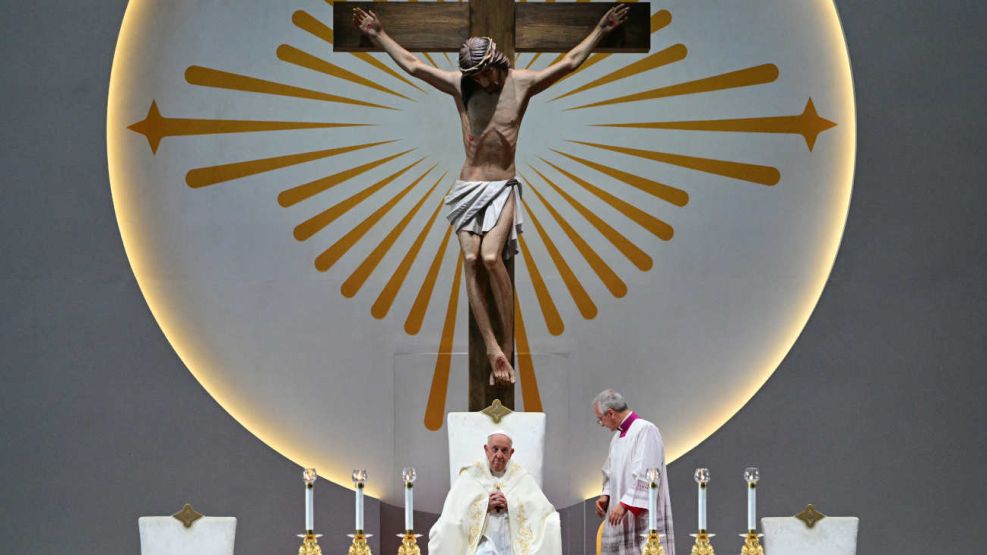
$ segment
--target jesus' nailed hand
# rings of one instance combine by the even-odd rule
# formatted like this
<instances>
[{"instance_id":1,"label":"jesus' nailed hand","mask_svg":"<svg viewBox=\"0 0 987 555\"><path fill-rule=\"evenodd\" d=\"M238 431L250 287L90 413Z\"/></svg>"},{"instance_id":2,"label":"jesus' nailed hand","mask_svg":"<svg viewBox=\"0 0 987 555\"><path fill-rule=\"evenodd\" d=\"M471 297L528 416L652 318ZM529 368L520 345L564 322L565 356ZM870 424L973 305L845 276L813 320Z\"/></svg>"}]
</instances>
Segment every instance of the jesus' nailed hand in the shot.
<instances>
[{"instance_id":1,"label":"jesus' nailed hand","mask_svg":"<svg viewBox=\"0 0 987 555\"><path fill-rule=\"evenodd\" d=\"M516 179L515 156L520 124L530 99L581 65L605 35L626 21L628 6L618 4L606 12L591 32L559 61L541 70L516 69L489 37L471 37L459 48L459 71L445 71L424 63L388 36L379 18L371 11L353 9L353 22L377 47L385 51L404 71L453 97L461 124L465 159L458 180L446 198L448 216L460 243L465 270L467 293L471 310L483 340L492 370L490 385L514 384L515 378L512 362L505 353L514 354L514 290L504 260L517 252L517 235L521 230L519 214L520 184ZM489 283L494 306L488 305L482 283ZM494 331L491 315L496 310L503 329ZM477 279L480 271L486 271L488 280Z\"/></svg>"}]
</instances>

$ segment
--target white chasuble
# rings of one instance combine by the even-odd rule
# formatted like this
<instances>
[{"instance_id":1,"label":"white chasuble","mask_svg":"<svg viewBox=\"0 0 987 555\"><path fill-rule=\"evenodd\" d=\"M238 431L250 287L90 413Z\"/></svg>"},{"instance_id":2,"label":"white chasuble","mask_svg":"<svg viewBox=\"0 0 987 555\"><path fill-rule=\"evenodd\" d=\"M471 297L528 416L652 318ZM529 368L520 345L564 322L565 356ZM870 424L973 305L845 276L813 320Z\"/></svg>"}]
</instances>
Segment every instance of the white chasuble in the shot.
<instances>
[{"instance_id":1,"label":"white chasuble","mask_svg":"<svg viewBox=\"0 0 987 555\"><path fill-rule=\"evenodd\" d=\"M561 534L559 515L530 475L515 462L510 460L503 476L498 477L491 474L485 461L481 461L464 468L447 495L440 517L429 533L428 551L430 555L562 555ZM498 490L507 498L507 512L500 514L487 514L488 496Z\"/></svg>"},{"instance_id":2,"label":"white chasuble","mask_svg":"<svg viewBox=\"0 0 987 555\"><path fill-rule=\"evenodd\" d=\"M604 549L604 553L640 552L641 534L646 532L649 482L646 477L648 468L658 468L661 476L658 486L657 512L657 531L665 536L662 542L666 555L674 555L674 538L671 506L664 457L664 449L661 435L656 425L635 416L625 431L615 432L611 441L609 455L602 469L604 479L602 494L610 496L610 509L619 503L645 510L638 519L629 510L623 524L616 526L604 525L604 544L612 544L613 550Z\"/></svg>"}]
</instances>

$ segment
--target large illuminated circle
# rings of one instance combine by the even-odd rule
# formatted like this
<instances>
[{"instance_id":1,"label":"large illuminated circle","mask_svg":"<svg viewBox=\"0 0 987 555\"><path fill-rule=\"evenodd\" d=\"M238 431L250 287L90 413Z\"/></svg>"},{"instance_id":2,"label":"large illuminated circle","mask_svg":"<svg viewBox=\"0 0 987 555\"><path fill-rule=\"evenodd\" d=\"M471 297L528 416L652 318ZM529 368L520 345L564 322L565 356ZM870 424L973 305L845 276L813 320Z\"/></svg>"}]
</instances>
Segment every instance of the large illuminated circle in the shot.
<instances>
[{"instance_id":1,"label":"large illuminated circle","mask_svg":"<svg viewBox=\"0 0 987 555\"><path fill-rule=\"evenodd\" d=\"M466 408L467 302L439 200L458 174L463 152L452 101L421 82L405 81L385 55L360 56L332 52L331 5L320 0L174 3L133 0L126 12L113 65L108 112L108 151L114 204L128 256L151 311L178 354L211 395L249 430L282 454L345 486L354 466L370 470L369 493L398 503L401 467L418 467L417 500L421 509L437 511L449 481L443 414ZM588 403L601 388L615 387L662 429L670 461L708 437L752 397L792 347L818 300L837 252L849 204L855 146L855 117L849 61L836 10L830 1L761 0L729 3L675 2L652 3L652 51L597 57L531 102L521 133L517 164L524 186L524 254L517 259L518 343L526 383L516 391L520 409L539 403L548 416L545 493L561 508L594 494L608 437L595 423ZM557 55L520 54L516 66L542 69ZM432 52L423 60L449 69L455 57Z\"/></svg>"}]
</instances>

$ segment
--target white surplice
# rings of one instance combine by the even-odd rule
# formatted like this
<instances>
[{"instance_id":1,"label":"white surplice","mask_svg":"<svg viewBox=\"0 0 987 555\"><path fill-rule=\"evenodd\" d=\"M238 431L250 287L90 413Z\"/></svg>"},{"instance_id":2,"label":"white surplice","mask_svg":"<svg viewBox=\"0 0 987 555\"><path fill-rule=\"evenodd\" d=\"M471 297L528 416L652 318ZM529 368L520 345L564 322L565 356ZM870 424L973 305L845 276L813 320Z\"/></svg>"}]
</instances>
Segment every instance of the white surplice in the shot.
<instances>
[{"instance_id":1,"label":"white surplice","mask_svg":"<svg viewBox=\"0 0 987 555\"><path fill-rule=\"evenodd\" d=\"M430 555L562 555L559 515L530 475L516 463L510 460L503 476L492 476L486 461L480 461L463 469L446 498L440 517L429 533L428 551ZM507 500L508 510L503 513L487 513L489 494L501 490Z\"/></svg>"},{"instance_id":2,"label":"white surplice","mask_svg":"<svg viewBox=\"0 0 987 555\"><path fill-rule=\"evenodd\" d=\"M663 441L658 428L652 423L637 417L630 425L623 438L619 430L615 432L611 441L609 455L602 469L604 478L602 494L610 496L610 509L618 503L647 510L649 483L646 476L648 468L658 468L661 475L658 486L657 515L657 531L665 536L662 541L666 555L675 555L671 506L664 457ZM647 512L643 511L638 519L629 511L621 525L611 526L608 522L604 528L603 553L619 554L633 552L635 548L640 554L641 534L646 532Z\"/></svg>"}]
</instances>

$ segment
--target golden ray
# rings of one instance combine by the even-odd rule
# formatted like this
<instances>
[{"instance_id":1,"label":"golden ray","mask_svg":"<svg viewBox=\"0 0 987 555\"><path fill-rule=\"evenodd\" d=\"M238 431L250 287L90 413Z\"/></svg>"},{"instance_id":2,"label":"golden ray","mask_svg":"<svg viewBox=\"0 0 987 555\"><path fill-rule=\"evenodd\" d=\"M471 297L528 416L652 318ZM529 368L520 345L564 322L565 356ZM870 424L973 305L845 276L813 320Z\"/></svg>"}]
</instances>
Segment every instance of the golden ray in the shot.
<instances>
[{"instance_id":1,"label":"golden ray","mask_svg":"<svg viewBox=\"0 0 987 555\"><path fill-rule=\"evenodd\" d=\"M322 21L303 10L297 10L292 15L292 21L295 26L315 36L332 45L334 42L334 33L333 29L324 24Z\"/></svg>"},{"instance_id":2,"label":"golden ray","mask_svg":"<svg viewBox=\"0 0 987 555\"><path fill-rule=\"evenodd\" d=\"M213 166L192 169L186 175L186 184L192 188L199 188L269 171L358 150L395 142L391 140L308 152Z\"/></svg>"},{"instance_id":3,"label":"golden ray","mask_svg":"<svg viewBox=\"0 0 987 555\"><path fill-rule=\"evenodd\" d=\"M660 51L656 52L614 71L552 99L557 100L619 80L683 60L687 55L687 49L683 44L679 43Z\"/></svg>"},{"instance_id":4,"label":"golden ray","mask_svg":"<svg viewBox=\"0 0 987 555\"><path fill-rule=\"evenodd\" d=\"M781 176L779 171L774 167L690 156L647 150L578 141L568 141L574 143L652 160L704 172L769 186L776 185L780 180Z\"/></svg>"},{"instance_id":5,"label":"golden ray","mask_svg":"<svg viewBox=\"0 0 987 555\"><path fill-rule=\"evenodd\" d=\"M581 315L588 320L595 318L598 313L598 309L551 238L545 231L538 219L529 208L526 202L522 201L528 215L551 258L557 267L558 271Z\"/></svg>"},{"instance_id":6,"label":"golden ray","mask_svg":"<svg viewBox=\"0 0 987 555\"><path fill-rule=\"evenodd\" d=\"M534 63L538 60L541 54L541 52L537 52L528 63L525 67L524 69L530 69Z\"/></svg>"},{"instance_id":7,"label":"golden ray","mask_svg":"<svg viewBox=\"0 0 987 555\"><path fill-rule=\"evenodd\" d=\"M530 348L520 305L515 293L514 302L516 351L519 378L521 389L523 406L526 412L543 412L542 402L540 396Z\"/></svg>"},{"instance_id":8,"label":"golden ray","mask_svg":"<svg viewBox=\"0 0 987 555\"><path fill-rule=\"evenodd\" d=\"M410 149L405 151L360 165L314 181L285 190L278 195L278 204L283 207L289 207L350 179L365 172L377 167L414 150Z\"/></svg>"},{"instance_id":9,"label":"golden ray","mask_svg":"<svg viewBox=\"0 0 987 555\"><path fill-rule=\"evenodd\" d=\"M522 175L523 180L564 232L607 288L615 297L620 298L627 294L627 286L602 258L541 194L531 185L532 181Z\"/></svg>"},{"instance_id":10,"label":"golden ray","mask_svg":"<svg viewBox=\"0 0 987 555\"><path fill-rule=\"evenodd\" d=\"M371 309L371 315L379 320L386 316L412 265L421 249L427 235L444 205L444 199L441 199L437 206L405 255L378 296Z\"/></svg>"},{"instance_id":11,"label":"golden ray","mask_svg":"<svg viewBox=\"0 0 987 555\"><path fill-rule=\"evenodd\" d=\"M796 116L777 116L733 119L630 123L616 124L598 124L594 126L701 131L759 133L797 134L802 136L809 151L812 151L818 135L822 132L836 126L836 123L819 116L810 97L802 113Z\"/></svg>"},{"instance_id":12,"label":"golden ray","mask_svg":"<svg viewBox=\"0 0 987 555\"><path fill-rule=\"evenodd\" d=\"M421 197L420 199L404 217L379 243L341 286L341 293L346 297L352 297L356 295L413 218L446 174L444 173Z\"/></svg>"},{"instance_id":13,"label":"golden ray","mask_svg":"<svg viewBox=\"0 0 987 555\"><path fill-rule=\"evenodd\" d=\"M671 13L666 10L661 10L652 14L650 22L650 30L652 34L665 27L671 22ZM572 72L564 76L552 86L556 86L561 82L575 74L588 68L612 55L608 53L597 53L592 55L582 64ZM561 53L552 60L549 65L556 63L564 57L567 53Z\"/></svg>"},{"instance_id":14,"label":"golden ray","mask_svg":"<svg viewBox=\"0 0 987 555\"><path fill-rule=\"evenodd\" d=\"M328 270L343 256L412 190L437 166L434 165L377 209L318 256L315 261L315 268L323 273Z\"/></svg>"},{"instance_id":15,"label":"golden ray","mask_svg":"<svg viewBox=\"0 0 987 555\"><path fill-rule=\"evenodd\" d=\"M410 335L417 335L421 328L437 278L443 257L453 228L449 225L439 245L413 304L406 319L404 327L406 333ZM458 280L461 257L458 258L456 275Z\"/></svg>"},{"instance_id":16,"label":"golden ray","mask_svg":"<svg viewBox=\"0 0 987 555\"><path fill-rule=\"evenodd\" d=\"M671 226L665 222L597 187L577 176L546 160L541 160L546 163L614 208L655 235L664 240L670 240L673 236L674 232Z\"/></svg>"},{"instance_id":17,"label":"golden ray","mask_svg":"<svg viewBox=\"0 0 987 555\"><path fill-rule=\"evenodd\" d=\"M453 64L453 63L447 52L442 52L442 54L446 60L447 64L450 66L454 65Z\"/></svg>"},{"instance_id":18,"label":"golden ray","mask_svg":"<svg viewBox=\"0 0 987 555\"><path fill-rule=\"evenodd\" d=\"M235 120L172 118L162 116L155 101L152 101L145 119L128 126L128 129L145 136L154 155L164 137L219 134L287 130L366 126L373 124L349 123L310 122Z\"/></svg>"},{"instance_id":19,"label":"golden ray","mask_svg":"<svg viewBox=\"0 0 987 555\"><path fill-rule=\"evenodd\" d=\"M283 61L327 75L338 78L408 100L413 101L413 99L381 85L375 82L329 62L286 44L282 44L276 49L277 57Z\"/></svg>"},{"instance_id":20,"label":"golden ray","mask_svg":"<svg viewBox=\"0 0 987 555\"><path fill-rule=\"evenodd\" d=\"M623 171L616 168L578 157L555 149L550 150L623 182L646 193L666 201L676 206L685 206L688 202L688 194L683 190Z\"/></svg>"},{"instance_id":21,"label":"golden ray","mask_svg":"<svg viewBox=\"0 0 987 555\"><path fill-rule=\"evenodd\" d=\"M438 65L428 52L422 52L422 54L428 61L432 66L438 68Z\"/></svg>"},{"instance_id":22,"label":"golden ray","mask_svg":"<svg viewBox=\"0 0 987 555\"><path fill-rule=\"evenodd\" d=\"M332 29L313 16L302 10L299 10L293 13L292 18L293 23L301 29L306 31L332 45L334 40L334 34ZM350 52L351 55L424 93L425 91L367 52Z\"/></svg>"},{"instance_id":23,"label":"golden ray","mask_svg":"<svg viewBox=\"0 0 987 555\"><path fill-rule=\"evenodd\" d=\"M294 228L293 236L300 241L306 240L316 233L321 230L374 193L381 189L422 161L423 157L386 177L369 187L363 189L351 196L305 221Z\"/></svg>"},{"instance_id":24,"label":"golden ray","mask_svg":"<svg viewBox=\"0 0 987 555\"><path fill-rule=\"evenodd\" d=\"M519 235L520 249L527 267L529 275L547 327L550 334L557 336L564 332L564 324L562 319L548 289L538 269L534 259L529 252L523 235Z\"/></svg>"},{"instance_id":25,"label":"golden ray","mask_svg":"<svg viewBox=\"0 0 987 555\"><path fill-rule=\"evenodd\" d=\"M670 24L671 20L671 13L668 11L663 9L652 14L650 21L650 32L653 34Z\"/></svg>"},{"instance_id":26,"label":"golden ray","mask_svg":"<svg viewBox=\"0 0 987 555\"><path fill-rule=\"evenodd\" d=\"M653 260L648 254L607 223L592 210L588 208L573 197L561 187L551 180L536 168L528 166L534 171L571 205L619 251L641 271L649 271L653 265ZM591 194L596 188L590 189Z\"/></svg>"},{"instance_id":27,"label":"golden ray","mask_svg":"<svg viewBox=\"0 0 987 555\"><path fill-rule=\"evenodd\" d=\"M391 110L397 110L391 107L289 85L200 66L191 66L186 69L185 76L187 82L193 85L234 90L264 94L283 96L339 103Z\"/></svg>"},{"instance_id":28,"label":"golden ray","mask_svg":"<svg viewBox=\"0 0 987 555\"><path fill-rule=\"evenodd\" d=\"M438 351L432 382L430 388L425 412L424 423L427 429L435 431L441 428L444 418L455 331L455 324L457 316L461 274L462 258L458 257L456 266Z\"/></svg>"},{"instance_id":29,"label":"golden ray","mask_svg":"<svg viewBox=\"0 0 987 555\"><path fill-rule=\"evenodd\" d=\"M681 95L697 94L714 91L764 84L775 81L779 74L778 68L773 64L764 64L695 80L641 92L574 107L565 110L573 110L669 97Z\"/></svg>"}]
</instances>

